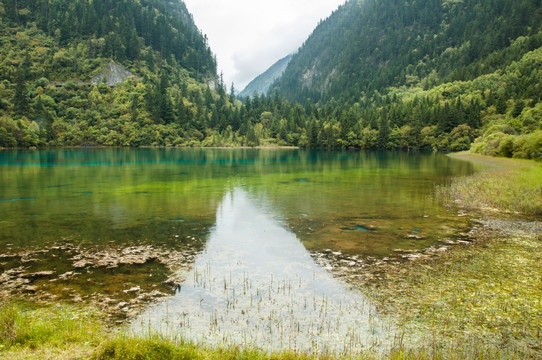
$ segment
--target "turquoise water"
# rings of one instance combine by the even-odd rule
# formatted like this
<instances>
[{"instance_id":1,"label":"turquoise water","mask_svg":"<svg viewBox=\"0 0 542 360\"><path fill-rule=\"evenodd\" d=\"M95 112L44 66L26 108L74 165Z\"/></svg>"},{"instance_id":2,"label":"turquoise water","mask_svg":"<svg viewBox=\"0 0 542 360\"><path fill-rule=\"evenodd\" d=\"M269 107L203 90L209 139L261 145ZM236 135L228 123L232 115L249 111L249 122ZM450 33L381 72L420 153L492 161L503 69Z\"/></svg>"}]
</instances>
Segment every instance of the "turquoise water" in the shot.
<instances>
[{"instance_id":1,"label":"turquoise water","mask_svg":"<svg viewBox=\"0 0 542 360\"><path fill-rule=\"evenodd\" d=\"M0 151L0 245L11 244L15 247L44 246L57 243L61 238L90 245L104 243L128 244L133 242L170 243L174 234L191 235L195 232L204 237L207 229L214 224L216 210L224 195L236 188L243 188L258 202L269 204L275 209L283 224L292 228L311 251L335 247L347 251L370 255L385 256L396 246L412 248L424 247L436 240L440 233L456 228L458 219L435 203L432 195L435 185L445 183L450 177L471 172L471 165L436 154L371 152L334 152L293 150L149 149L79 149L40 151ZM414 242L397 239L415 230L427 240Z\"/></svg>"}]
</instances>

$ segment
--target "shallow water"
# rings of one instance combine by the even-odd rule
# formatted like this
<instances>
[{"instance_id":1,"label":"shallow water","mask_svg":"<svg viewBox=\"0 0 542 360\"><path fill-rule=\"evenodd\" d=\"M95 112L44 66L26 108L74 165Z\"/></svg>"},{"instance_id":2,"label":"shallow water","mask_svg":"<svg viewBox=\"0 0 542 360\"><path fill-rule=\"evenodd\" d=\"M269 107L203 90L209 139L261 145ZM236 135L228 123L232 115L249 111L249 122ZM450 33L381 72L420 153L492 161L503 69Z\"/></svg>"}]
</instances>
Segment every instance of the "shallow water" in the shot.
<instances>
[{"instance_id":1,"label":"shallow water","mask_svg":"<svg viewBox=\"0 0 542 360\"><path fill-rule=\"evenodd\" d=\"M352 353L380 346L384 342L385 332L374 310L364 296L348 288L315 263L310 255L293 233L281 226L280 215L251 198L244 189L236 188L225 195L217 211L216 223L209 236L205 249L195 261L193 269L174 296L141 314L131 325L132 331L145 334L149 328L167 335L193 341L216 345L244 345L269 350L280 350L286 348L308 352Z\"/></svg>"},{"instance_id":2,"label":"shallow water","mask_svg":"<svg viewBox=\"0 0 542 360\"><path fill-rule=\"evenodd\" d=\"M331 275L337 269L323 268L314 260L329 253L336 261L331 267L353 268L367 260L394 257L399 251L413 251L435 246L468 228L468 218L458 216L441 207L433 197L435 186L446 183L451 177L473 173L472 165L437 154L384 152L223 149L78 149L41 151L0 151L0 281L10 285L0 296L11 296L14 292L70 301L96 301L113 304L118 311L148 303L149 292L167 298L132 322L133 326L145 322L175 335L217 343L247 343L274 348L317 349L344 352L372 346L380 342L386 332L366 299L348 283Z\"/></svg>"}]
</instances>

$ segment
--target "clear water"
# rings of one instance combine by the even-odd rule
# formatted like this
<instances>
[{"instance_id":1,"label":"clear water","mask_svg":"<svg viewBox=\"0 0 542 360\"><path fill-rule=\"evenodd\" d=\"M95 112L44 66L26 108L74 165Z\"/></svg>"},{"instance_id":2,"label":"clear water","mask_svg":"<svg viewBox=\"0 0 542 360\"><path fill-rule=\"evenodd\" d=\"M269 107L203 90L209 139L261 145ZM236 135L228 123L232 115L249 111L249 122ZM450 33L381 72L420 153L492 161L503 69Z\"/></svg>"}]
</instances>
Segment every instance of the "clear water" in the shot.
<instances>
[{"instance_id":1,"label":"clear water","mask_svg":"<svg viewBox=\"0 0 542 360\"><path fill-rule=\"evenodd\" d=\"M196 260L192 270L184 283L170 299L150 308L133 321L131 328L134 332L145 334L148 328L173 337L181 336L186 340L229 346L238 344L270 350L288 349L313 353L353 353L381 346L386 340L387 328L378 318L376 311L363 295L348 288L315 263L310 255L295 235L281 225L280 216L272 209L251 198L243 189L238 188L226 194L217 211L216 224L211 232L204 251Z\"/></svg>"},{"instance_id":2,"label":"clear water","mask_svg":"<svg viewBox=\"0 0 542 360\"><path fill-rule=\"evenodd\" d=\"M76 149L41 151L1 151L0 159L0 271L53 272L52 278L35 278L31 284L41 291L65 300L103 298L127 299L156 290L169 294L161 303L150 307L130 323L134 330L141 327L212 344L250 344L266 348L347 352L375 346L386 337L387 331L368 301L349 284L338 280L313 260L316 254L332 253L351 259L381 258L393 256L397 250L417 250L427 248L466 229L469 220L443 209L433 197L435 186L446 183L451 177L472 173L472 165L437 154L386 152L336 152L289 150L217 149ZM175 291L164 284L176 267L151 258L140 264L127 264L111 267L90 265L79 270L76 265L84 253L106 254L135 247L153 247L167 253L191 254L175 258L183 280Z\"/></svg>"}]
</instances>

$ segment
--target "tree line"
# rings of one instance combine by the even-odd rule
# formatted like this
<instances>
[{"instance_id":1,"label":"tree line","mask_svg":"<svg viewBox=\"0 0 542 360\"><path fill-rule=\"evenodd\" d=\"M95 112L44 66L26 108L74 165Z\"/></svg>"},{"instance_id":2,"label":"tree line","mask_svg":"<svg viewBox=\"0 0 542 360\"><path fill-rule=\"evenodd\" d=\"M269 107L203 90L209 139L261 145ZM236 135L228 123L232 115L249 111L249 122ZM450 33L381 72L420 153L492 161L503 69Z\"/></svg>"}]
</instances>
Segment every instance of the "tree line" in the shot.
<instances>
[{"instance_id":1,"label":"tree line","mask_svg":"<svg viewBox=\"0 0 542 360\"><path fill-rule=\"evenodd\" d=\"M127 146L295 146L303 148L343 149L347 148L420 149L446 151L473 150L484 154L542 159L542 47L542 33L538 32L506 41L506 47L490 52L480 62L470 61L445 75L435 68L424 78L404 78L412 80L401 85L350 90L357 96L346 98L340 94L315 102L308 96L299 101L285 96L277 89L268 94L236 99L233 84L228 88L216 71L216 66L205 39L193 24L185 8L162 1L82 1L0 1L0 42L0 147ZM89 82L92 77L103 72L109 61L124 65L135 76L114 87ZM192 38L198 45L183 44L192 50L177 50L166 40L172 33L179 38ZM69 35L62 35L62 24L65 18L74 18ZM108 46L107 35L121 36L120 44ZM190 51L206 61L185 62ZM132 35L138 44L132 55L128 42ZM147 20L154 25L164 20L167 25L144 27Z\"/></svg>"}]
</instances>

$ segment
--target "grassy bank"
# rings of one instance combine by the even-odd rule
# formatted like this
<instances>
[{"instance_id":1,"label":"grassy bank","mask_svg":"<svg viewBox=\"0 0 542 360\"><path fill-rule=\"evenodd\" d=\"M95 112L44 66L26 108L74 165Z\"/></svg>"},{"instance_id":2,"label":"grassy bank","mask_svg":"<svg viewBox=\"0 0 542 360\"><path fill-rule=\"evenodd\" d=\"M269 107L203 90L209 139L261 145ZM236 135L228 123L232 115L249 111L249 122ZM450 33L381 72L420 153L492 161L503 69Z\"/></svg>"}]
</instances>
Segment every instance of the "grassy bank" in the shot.
<instances>
[{"instance_id":1,"label":"grassy bank","mask_svg":"<svg viewBox=\"0 0 542 360\"><path fill-rule=\"evenodd\" d=\"M482 212L486 214L493 212L534 215L542 215L542 162L489 157L467 153L459 153L451 156L460 159L471 161L480 170L471 176L453 179L450 184L438 189L438 194L447 205L457 206L466 210Z\"/></svg>"},{"instance_id":2,"label":"grassy bank","mask_svg":"<svg viewBox=\"0 0 542 360\"><path fill-rule=\"evenodd\" d=\"M26 302L10 302L0 304L0 359L77 359L90 357L105 336L108 336L108 330L102 321L103 315L91 309L65 305L59 306L40 306Z\"/></svg>"},{"instance_id":3,"label":"grassy bank","mask_svg":"<svg viewBox=\"0 0 542 360\"><path fill-rule=\"evenodd\" d=\"M315 357L291 352L268 354L256 350L235 348L212 349L181 342L176 342L159 337L133 337L119 332L115 332L102 321L104 315L87 308L82 308L74 305L52 306L40 306L25 302L0 303L0 359L93 359L97 360L114 359L251 359L315 359Z\"/></svg>"},{"instance_id":4,"label":"grassy bank","mask_svg":"<svg viewBox=\"0 0 542 360\"><path fill-rule=\"evenodd\" d=\"M479 359L542 358L542 222L538 214L542 214L542 165L535 162L490 158L468 154L453 155L468 160L480 167L479 171L468 177L454 179L446 186L438 189L438 195L445 204L473 212L478 218L468 236L475 241L453 244L436 256L422 256L406 262L381 264L369 270L382 274L383 279L369 284L368 292L381 312L398 326L398 346L381 357L387 359ZM187 343L176 343L159 337L135 338L117 332L102 321L105 317L97 311L72 305L42 306L22 302L0 303L0 359L314 359L310 355L291 353L266 354L258 351L235 348L211 349Z\"/></svg>"}]
</instances>

